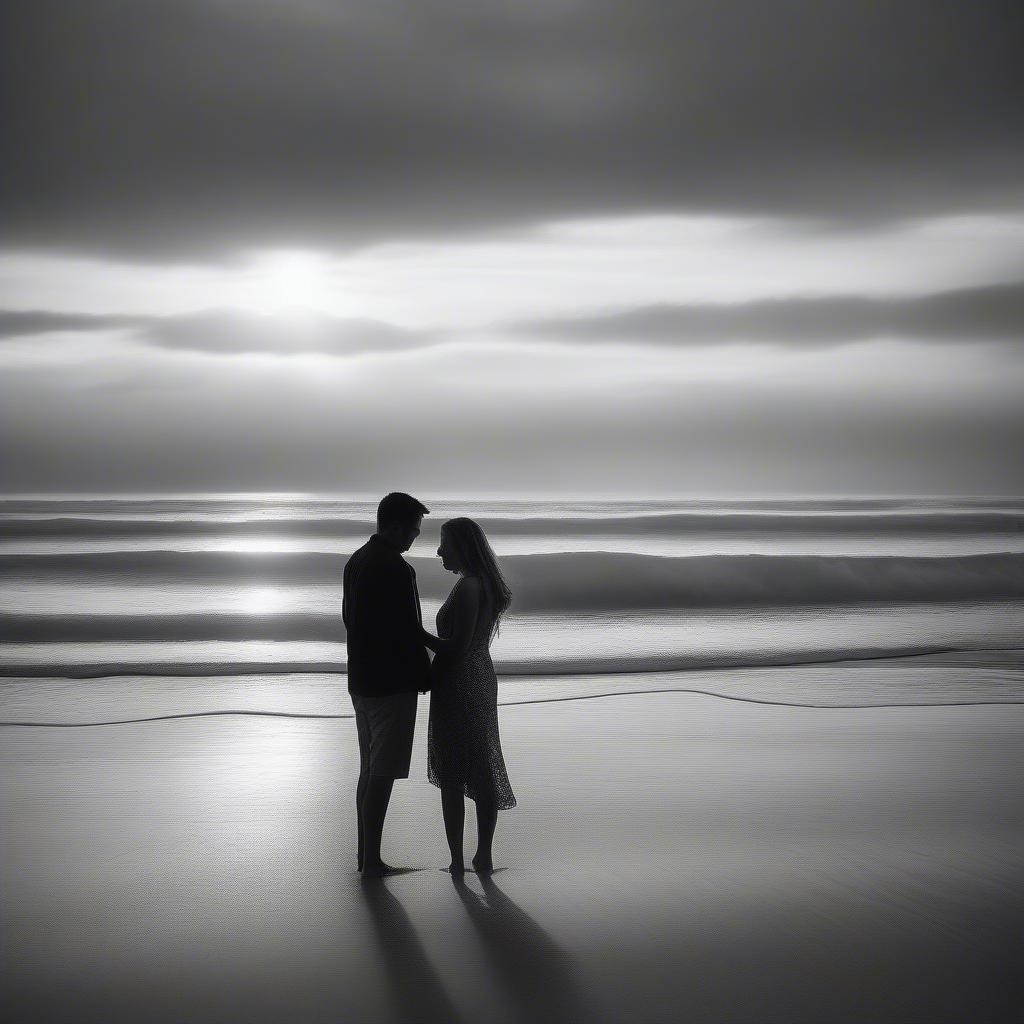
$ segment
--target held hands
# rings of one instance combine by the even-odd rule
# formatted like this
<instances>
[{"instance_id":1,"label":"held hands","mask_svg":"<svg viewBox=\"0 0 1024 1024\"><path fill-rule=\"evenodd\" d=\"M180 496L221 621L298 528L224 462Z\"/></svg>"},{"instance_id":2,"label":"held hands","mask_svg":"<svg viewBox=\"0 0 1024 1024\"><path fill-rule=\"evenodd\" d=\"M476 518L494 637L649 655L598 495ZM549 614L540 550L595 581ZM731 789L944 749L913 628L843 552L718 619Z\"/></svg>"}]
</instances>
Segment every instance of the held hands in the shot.
<instances>
[{"instance_id":1,"label":"held hands","mask_svg":"<svg viewBox=\"0 0 1024 1024\"><path fill-rule=\"evenodd\" d=\"M436 649L434 645L438 639L421 626L420 631L421 642L432 652ZM424 688L419 690L419 694L427 694L430 690L429 684Z\"/></svg>"},{"instance_id":2,"label":"held hands","mask_svg":"<svg viewBox=\"0 0 1024 1024\"><path fill-rule=\"evenodd\" d=\"M438 638L421 626L421 642L430 650L436 653L438 646Z\"/></svg>"}]
</instances>

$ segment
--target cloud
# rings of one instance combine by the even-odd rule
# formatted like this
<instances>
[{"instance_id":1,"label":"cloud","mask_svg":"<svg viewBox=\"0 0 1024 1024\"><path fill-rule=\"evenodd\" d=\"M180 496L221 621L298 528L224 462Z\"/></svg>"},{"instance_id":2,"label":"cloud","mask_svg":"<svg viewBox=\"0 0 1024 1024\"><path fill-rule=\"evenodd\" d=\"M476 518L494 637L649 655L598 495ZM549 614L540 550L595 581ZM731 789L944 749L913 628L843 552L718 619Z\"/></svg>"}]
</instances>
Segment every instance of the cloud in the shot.
<instances>
[{"instance_id":1,"label":"cloud","mask_svg":"<svg viewBox=\"0 0 1024 1024\"><path fill-rule=\"evenodd\" d=\"M323 242L330 247L611 212L713 210L868 219L953 210L999 210L1022 200L1024 140L1018 126L1024 80L1019 74L1020 3L905 0L897 4L744 0L501 3L484 0L351 0L345 3L128 0L34 0L5 10L0 86L4 173L0 182L0 210L8 245L24 248L124 254L158 260L272 244Z\"/></svg>"},{"instance_id":2,"label":"cloud","mask_svg":"<svg viewBox=\"0 0 1024 1024\"><path fill-rule=\"evenodd\" d=\"M924 341L957 342L984 340L1015 342L1024 340L1024 283L952 291L919 297L874 298L834 296L806 299L783 299L732 304L658 305L589 317L543 320L517 326L516 332L582 343L640 342L665 345L696 346L722 342L768 342L793 346L830 346L886 336Z\"/></svg>"},{"instance_id":3,"label":"cloud","mask_svg":"<svg viewBox=\"0 0 1024 1024\"><path fill-rule=\"evenodd\" d=\"M148 318L114 315L96 315L35 310L0 310L0 339L63 332L91 332L115 328L134 327L146 322Z\"/></svg>"},{"instance_id":4,"label":"cloud","mask_svg":"<svg viewBox=\"0 0 1024 1024\"><path fill-rule=\"evenodd\" d=\"M526 230L491 232L485 237L382 244L353 252L268 250L246 253L226 263L157 264L0 250L0 308L78 314L157 316L189 314L205 309L232 309L260 313L306 310L345 319L379 321L408 328L457 329L547 319L594 316L657 305L697 305L830 296L913 296L1024 281L1024 207L1011 215L931 218L845 228L808 220L674 215L547 222Z\"/></svg>"},{"instance_id":5,"label":"cloud","mask_svg":"<svg viewBox=\"0 0 1024 1024\"><path fill-rule=\"evenodd\" d=\"M339 356L402 351L434 344L441 338L427 331L413 331L371 320L341 318L319 315L262 315L233 310L212 309L189 314L156 317L76 314L41 311L0 310L0 339L71 332L106 333L112 328L131 328L135 342L166 349L229 354L294 354L319 353Z\"/></svg>"},{"instance_id":6,"label":"cloud","mask_svg":"<svg viewBox=\"0 0 1024 1024\"><path fill-rule=\"evenodd\" d=\"M139 337L143 342L166 348L231 354L262 353L283 355L305 353L320 353L341 356L402 351L421 347L434 343L432 333L410 331L376 321L318 316L270 316L247 314L230 310L209 310L194 314L152 319Z\"/></svg>"},{"instance_id":7,"label":"cloud","mask_svg":"<svg viewBox=\"0 0 1024 1024\"><path fill-rule=\"evenodd\" d=\"M409 329L372 320L315 315L265 315L225 309L162 317L80 315L39 311L0 311L0 338L73 331L86 332L132 327L136 342L165 349L228 354L321 354L339 357L406 352L459 341L479 351L494 343L515 344L524 340L571 345L644 345L694 347L734 343L780 345L793 348L832 347L886 336L925 343L1021 342L1024 338L1024 283L948 291L925 296L884 298L836 295L723 304L659 304L583 317L553 318L493 326L491 330L439 330Z\"/></svg>"}]
</instances>

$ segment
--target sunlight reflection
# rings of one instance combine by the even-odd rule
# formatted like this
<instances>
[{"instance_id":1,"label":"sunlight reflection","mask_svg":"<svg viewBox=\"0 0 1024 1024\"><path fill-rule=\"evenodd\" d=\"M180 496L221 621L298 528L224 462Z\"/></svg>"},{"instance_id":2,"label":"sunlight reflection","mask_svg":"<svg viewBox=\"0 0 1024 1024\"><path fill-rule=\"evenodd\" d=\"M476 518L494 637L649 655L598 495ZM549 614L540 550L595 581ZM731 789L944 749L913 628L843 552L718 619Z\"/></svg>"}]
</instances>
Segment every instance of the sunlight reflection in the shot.
<instances>
[{"instance_id":1,"label":"sunlight reflection","mask_svg":"<svg viewBox=\"0 0 1024 1024\"><path fill-rule=\"evenodd\" d=\"M286 595L281 589L268 587L262 587L244 591L240 596L239 606L241 610L253 614L262 614L280 611L284 608L287 602Z\"/></svg>"},{"instance_id":2,"label":"sunlight reflection","mask_svg":"<svg viewBox=\"0 0 1024 1024\"><path fill-rule=\"evenodd\" d=\"M302 541L289 538L232 538L219 544L210 544L209 549L214 550L234 551L250 553L271 553L304 550L309 546Z\"/></svg>"}]
</instances>

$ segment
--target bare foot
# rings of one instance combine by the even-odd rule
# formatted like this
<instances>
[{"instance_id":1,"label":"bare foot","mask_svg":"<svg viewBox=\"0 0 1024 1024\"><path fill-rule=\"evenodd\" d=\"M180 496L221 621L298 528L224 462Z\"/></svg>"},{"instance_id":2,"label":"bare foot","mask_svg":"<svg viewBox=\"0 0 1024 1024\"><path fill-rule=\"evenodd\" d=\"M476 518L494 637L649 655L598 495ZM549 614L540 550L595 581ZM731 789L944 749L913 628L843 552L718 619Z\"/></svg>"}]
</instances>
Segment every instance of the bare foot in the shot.
<instances>
[{"instance_id":1,"label":"bare foot","mask_svg":"<svg viewBox=\"0 0 1024 1024\"><path fill-rule=\"evenodd\" d=\"M380 866L386 871L392 871L396 869L382 861L380 861ZM357 871L361 872L363 869L363 859L360 857L357 861Z\"/></svg>"},{"instance_id":2,"label":"bare foot","mask_svg":"<svg viewBox=\"0 0 1024 1024\"><path fill-rule=\"evenodd\" d=\"M464 864L453 862L447 868L441 869L455 877L462 877L465 873L465 869Z\"/></svg>"},{"instance_id":3,"label":"bare foot","mask_svg":"<svg viewBox=\"0 0 1024 1024\"><path fill-rule=\"evenodd\" d=\"M490 858L484 859L485 858L474 857L472 861L474 870L479 874L488 874L493 873L494 869L492 860Z\"/></svg>"},{"instance_id":4,"label":"bare foot","mask_svg":"<svg viewBox=\"0 0 1024 1024\"><path fill-rule=\"evenodd\" d=\"M380 878L390 874L398 873L398 869L382 861L374 865L364 865L360 872L364 878Z\"/></svg>"}]
</instances>

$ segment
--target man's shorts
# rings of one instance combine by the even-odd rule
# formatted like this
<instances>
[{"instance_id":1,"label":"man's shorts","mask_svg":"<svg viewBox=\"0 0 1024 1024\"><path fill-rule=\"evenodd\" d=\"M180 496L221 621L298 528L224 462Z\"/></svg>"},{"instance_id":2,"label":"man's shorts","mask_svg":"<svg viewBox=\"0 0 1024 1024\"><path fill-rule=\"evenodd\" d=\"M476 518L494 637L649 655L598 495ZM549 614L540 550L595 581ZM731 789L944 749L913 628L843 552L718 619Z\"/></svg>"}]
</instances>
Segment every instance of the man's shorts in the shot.
<instances>
[{"instance_id":1,"label":"man's shorts","mask_svg":"<svg viewBox=\"0 0 1024 1024\"><path fill-rule=\"evenodd\" d=\"M351 699L354 707L359 746L361 772L373 776L393 778L407 778L409 774L417 708L417 693L413 691L378 697L370 697L352 694Z\"/></svg>"}]
</instances>

